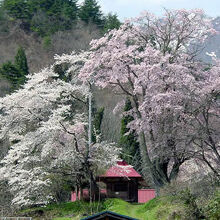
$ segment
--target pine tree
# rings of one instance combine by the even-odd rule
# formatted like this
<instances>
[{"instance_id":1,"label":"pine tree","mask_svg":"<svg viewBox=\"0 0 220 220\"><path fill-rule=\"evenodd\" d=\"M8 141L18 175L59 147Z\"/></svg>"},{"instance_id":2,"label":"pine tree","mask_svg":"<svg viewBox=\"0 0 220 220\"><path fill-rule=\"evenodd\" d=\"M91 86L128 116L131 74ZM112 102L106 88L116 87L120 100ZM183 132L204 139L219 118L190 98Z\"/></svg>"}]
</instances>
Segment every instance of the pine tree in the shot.
<instances>
[{"instance_id":1,"label":"pine tree","mask_svg":"<svg viewBox=\"0 0 220 220\"><path fill-rule=\"evenodd\" d=\"M13 87L13 89L17 88L19 83L20 83L20 81L22 77L22 75L12 62L8 61L10 62L7 62L3 64L2 65L0 70L0 74L8 80L9 80Z\"/></svg>"},{"instance_id":2,"label":"pine tree","mask_svg":"<svg viewBox=\"0 0 220 220\"><path fill-rule=\"evenodd\" d=\"M20 71L23 76L27 76L25 75L29 74L28 63L27 65L27 60L26 56L25 51L22 47L19 47L17 51L17 53L15 57L15 67Z\"/></svg>"},{"instance_id":3,"label":"pine tree","mask_svg":"<svg viewBox=\"0 0 220 220\"><path fill-rule=\"evenodd\" d=\"M80 8L79 13L79 17L80 19L88 24L90 22L92 22L98 25L102 25L103 22L102 17L102 13L98 4L96 0L84 0L84 1L81 7Z\"/></svg>"},{"instance_id":4,"label":"pine tree","mask_svg":"<svg viewBox=\"0 0 220 220\"><path fill-rule=\"evenodd\" d=\"M60 19L65 19L63 18L74 20L77 18L77 14L78 10L77 1L75 0L57 0L53 2L52 2L51 6L47 9L45 9L46 13L51 16L54 16ZM42 10L41 8L38 9Z\"/></svg>"},{"instance_id":5,"label":"pine tree","mask_svg":"<svg viewBox=\"0 0 220 220\"><path fill-rule=\"evenodd\" d=\"M104 25L103 29L104 33L108 32L110 30L114 29L118 29L120 27L121 23L118 18L116 14L109 13L106 17L105 15L104 21Z\"/></svg>"},{"instance_id":6,"label":"pine tree","mask_svg":"<svg viewBox=\"0 0 220 220\"><path fill-rule=\"evenodd\" d=\"M8 15L12 17L12 18L24 20L27 19L29 19L31 15L30 16L28 5L26 0L4 0L3 2L3 6L6 11L7 11Z\"/></svg>"},{"instance_id":7,"label":"pine tree","mask_svg":"<svg viewBox=\"0 0 220 220\"><path fill-rule=\"evenodd\" d=\"M131 131L128 135L124 135L128 132L129 132L129 128L127 128L127 126L130 122L134 120L134 118L133 117L129 115L124 115L121 121L121 127L119 144L122 149L122 159L123 159L128 163L131 165L133 165L136 170L141 171L140 154L139 148L139 144L137 138L137 134L133 131ZM132 104L129 98L127 98L126 101L125 105L124 110L125 113L132 109Z\"/></svg>"},{"instance_id":8,"label":"pine tree","mask_svg":"<svg viewBox=\"0 0 220 220\"><path fill-rule=\"evenodd\" d=\"M21 47L19 47L16 54L14 64L10 61L7 62L3 64L2 65L0 69L0 75L7 79L12 84L13 90L19 88L19 86L23 84L24 83L26 79L26 75L29 74L27 60L24 49Z\"/></svg>"},{"instance_id":9,"label":"pine tree","mask_svg":"<svg viewBox=\"0 0 220 220\"><path fill-rule=\"evenodd\" d=\"M75 0L71 0L73 1L66 1L63 3L62 10L62 15L66 17L67 18L71 19L72 21L77 19L79 7L78 9L77 1Z\"/></svg>"},{"instance_id":10,"label":"pine tree","mask_svg":"<svg viewBox=\"0 0 220 220\"><path fill-rule=\"evenodd\" d=\"M20 85L24 83L26 79L26 75L30 74L29 73L29 71L27 61L26 55L24 49L21 47L19 47L17 51L17 53L15 57L15 61L14 64L18 71L21 76L20 77L18 80L18 85Z\"/></svg>"}]
</instances>

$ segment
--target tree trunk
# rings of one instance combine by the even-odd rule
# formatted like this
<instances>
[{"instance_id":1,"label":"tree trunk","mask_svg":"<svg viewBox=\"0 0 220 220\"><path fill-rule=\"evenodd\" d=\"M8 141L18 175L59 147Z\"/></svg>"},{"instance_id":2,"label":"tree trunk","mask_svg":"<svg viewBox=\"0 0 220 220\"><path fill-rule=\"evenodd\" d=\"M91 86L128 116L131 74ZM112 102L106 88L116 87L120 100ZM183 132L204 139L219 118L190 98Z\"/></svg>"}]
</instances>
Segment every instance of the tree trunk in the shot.
<instances>
[{"instance_id":1,"label":"tree trunk","mask_svg":"<svg viewBox=\"0 0 220 220\"><path fill-rule=\"evenodd\" d=\"M179 171L179 169L182 163L178 162L174 163L174 164L172 168L171 172L169 176L169 181L174 180L177 178Z\"/></svg>"},{"instance_id":2,"label":"tree trunk","mask_svg":"<svg viewBox=\"0 0 220 220\"><path fill-rule=\"evenodd\" d=\"M146 140L145 137L144 132L142 132L139 134L140 144L140 150L142 158L143 163L143 171L144 169L145 171L146 166L149 167L151 177L156 189L158 194L159 194L159 189L166 184L170 182L169 181L167 177L167 174L163 168L162 167L164 166L156 165L156 164L154 165L151 160L149 156L146 144ZM145 173L146 176L149 173Z\"/></svg>"},{"instance_id":3,"label":"tree trunk","mask_svg":"<svg viewBox=\"0 0 220 220\"><path fill-rule=\"evenodd\" d=\"M89 194L90 198L90 202L97 201L99 198L99 188L96 182L96 179L95 179L93 174L90 170L90 189Z\"/></svg>"},{"instance_id":4,"label":"tree trunk","mask_svg":"<svg viewBox=\"0 0 220 220\"><path fill-rule=\"evenodd\" d=\"M77 185L76 186L75 192L76 194L76 201L80 200L79 199L79 189Z\"/></svg>"},{"instance_id":5,"label":"tree trunk","mask_svg":"<svg viewBox=\"0 0 220 220\"><path fill-rule=\"evenodd\" d=\"M83 196L83 190L81 186L79 191L80 193L80 198L78 199L82 200L84 199Z\"/></svg>"},{"instance_id":6,"label":"tree trunk","mask_svg":"<svg viewBox=\"0 0 220 220\"><path fill-rule=\"evenodd\" d=\"M153 164L149 156L145 135L143 131L139 133L139 137L140 149L142 160L142 166L143 173L147 171L144 171L146 167L144 166L147 166L150 170L150 175L156 189L157 189L159 195L159 188L160 188L166 184L168 183L167 173L164 173L164 169L163 171L158 165L158 168ZM138 99L136 95L132 96L134 103L136 112L139 119L143 118L140 112L139 109ZM145 173L146 177L148 174L149 173Z\"/></svg>"}]
</instances>

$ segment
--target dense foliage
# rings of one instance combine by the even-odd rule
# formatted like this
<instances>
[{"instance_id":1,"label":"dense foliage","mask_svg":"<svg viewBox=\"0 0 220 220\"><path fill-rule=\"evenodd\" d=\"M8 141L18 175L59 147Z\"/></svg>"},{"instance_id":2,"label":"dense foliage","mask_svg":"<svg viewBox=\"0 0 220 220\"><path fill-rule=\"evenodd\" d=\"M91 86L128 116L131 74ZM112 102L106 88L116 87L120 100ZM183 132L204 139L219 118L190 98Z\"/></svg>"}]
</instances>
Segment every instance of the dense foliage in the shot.
<instances>
[{"instance_id":1,"label":"dense foliage","mask_svg":"<svg viewBox=\"0 0 220 220\"><path fill-rule=\"evenodd\" d=\"M144 175L150 175L155 187L159 188L177 178L181 165L193 157L204 163L219 177L220 160L219 149L219 106L220 60L214 60L211 68L206 69L207 66L196 58L199 45L211 34L215 33L210 20L206 19L202 10L180 10L170 11L166 10L165 15L161 18L146 12L139 17L126 22L117 30L111 31L100 39L92 41L90 58L83 67L80 77L87 79L92 79L96 86L103 88L110 88L116 92L129 96L132 102L132 109L129 113L136 119L129 123L128 127L138 133ZM116 107L121 107L125 103L121 102Z\"/></svg>"},{"instance_id":2,"label":"dense foliage","mask_svg":"<svg viewBox=\"0 0 220 220\"><path fill-rule=\"evenodd\" d=\"M209 201L207 205L204 210L205 212L205 216L206 214L207 219L214 220L216 220L220 218L220 191L219 189Z\"/></svg>"},{"instance_id":3,"label":"dense foliage","mask_svg":"<svg viewBox=\"0 0 220 220\"><path fill-rule=\"evenodd\" d=\"M98 4L96 0L85 0L81 6L79 12L79 17L80 19L88 24L90 22L92 22L98 25L102 25L103 23L102 17L102 13Z\"/></svg>"},{"instance_id":4,"label":"dense foliage","mask_svg":"<svg viewBox=\"0 0 220 220\"><path fill-rule=\"evenodd\" d=\"M24 49L21 47L19 47L16 54L14 64L10 61L7 62L2 64L0 68L0 75L8 80L12 85L12 90L18 89L20 85L24 84L24 83L29 72L26 55Z\"/></svg>"},{"instance_id":5,"label":"dense foliage","mask_svg":"<svg viewBox=\"0 0 220 220\"><path fill-rule=\"evenodd\" d=\"M79 71L86 60L87 54L77 54L73 53L70 55L56 56L56 61L54 65L39 72L28 76L28 80L22 88L15 92L0 99L0 140L8 140L10 144L10 150L1 162L0 175L0 181L8 181L9 189L13 196L12 205L19 207L35 205L41 205L53 201L59 202L60 195L59 178L69 186L69 190L77 190L84 184L94 181L96 173L116 163L120 151L121 150L112 143L95 141L97 142L89 145L87 132L88 128L87 111L87 99L90 93L88 85L82 85L78 77ZM63 188L64 183L60 183Z\"/></svg>"},{"instance_id":6,"label":"dense foliage","mask_svg":"<svg viewBox=\"0 0 220 220\"><path fill-rule=\"evenodd\" d=\"M30 29L38 33L42 36L48 35L53 33L59 30L67 30L71 29L76 22L78 11L78 6L76 1L64 0L50 1L42 0L38 1L34 0L29 1L31 2L27 1L30 5L30 10L32 14L31 16L30 23Z\"/></svg>"},{"instance_id":7,"label":"dense foliage","mask_svg":"<svg viewBox=\"0 0 220 220\"><path fill-rule=\"evenodd\" d=\"M76 1L72 0L55 0L57 1L51 0L4 0L3 2L3 6L7 11L10 16L15 19L30 20L38 10L44 12L48 15L61 17L65 17L71 19L76 19L77 13L77 9Z\"/></svg>"},{"instance_id":8,"label":"dense foliage","mask_svg":"<svg viewBox=\"0 0 220 220\"><path fill-rule=\"evenodd\" d=\"M68 30L73 28L74 24L79 20L81 20L87 24L92 23L96 24L102 29L106 30L116 28L119 26L120 22L115 15L110 15L104 16L100 9L100 7L96 0L86 0L80 5L78 4L78 0L18 0L4 0L0 10L5 10L9 17L15 20L22 20L22 26L26 31L33 31L37 33L42 36L47 36L54 33L58 31Z\"/></svg>"},{"instance_id":9,"label":"dense foliage","mask_svg":"<svg viewBox=\"0 0 220 220\"><path fill-rule=\"evenodd\" d=\"M29 74L28 63L27 65L27 60L26 56L25 51L22 47L19 47L17 51L17 55L16 53L14 64L16 68L20 71L23 76L25 76Z\"/></svg>"},{"instance_id":10,"label":"dense foliage","mask_svg":"<svg viewBox=\"0 0 220 220\"><path fill-rule=\"evenodd\" d=\"M115 14L110 13L106 15L104 19L104 25L103 29L104 33L106 33L110 30L117 29L120 27L121 23L118 18L116 14Z\"/></svg>"}]
</instances>

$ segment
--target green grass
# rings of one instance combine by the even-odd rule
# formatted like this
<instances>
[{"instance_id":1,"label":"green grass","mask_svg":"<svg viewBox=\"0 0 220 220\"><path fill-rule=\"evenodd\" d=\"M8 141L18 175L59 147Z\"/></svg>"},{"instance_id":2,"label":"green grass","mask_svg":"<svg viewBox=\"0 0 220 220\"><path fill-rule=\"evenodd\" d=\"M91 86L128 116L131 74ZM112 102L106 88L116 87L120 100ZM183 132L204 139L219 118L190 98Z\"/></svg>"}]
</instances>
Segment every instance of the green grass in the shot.
<instances>
[{"instance_id":1,"label":"green grass","mask_svg":"<svg viewBox=\"0 0 220 220\"><path fill-rule=\"evenodd\" d=\"M119 199L107 199L106 201L99 203L96 202L91 205L87 202L79 201L60 204L49 205L46 207L30 209L22 211L23 214L30 216L32 216L34 220L42 219L67 220L78 220L87 216L103 211L107 210L115 212L119 214L125 215L136 218L142 220L158 220L156 219L165 220L169 219L172 220L185 219L184 215L186 207L180 202L172 199L168 197L164 197L160 198L156 198L152 200L145 204L131 204Z\"/></svg>"},{"instance_id":2,"label":"green grass","mask_svg":"<svg viewBox=\"0 0 220 220\"><path fill-rule=\"evenodd\" d=\"M101 203L95 202L90 205L88 202L81 201L77 201L75 202L71 202L59 204L52 204L45 207L36 208L28 209L21 211L21 214L23 214L27 216L30 216L37 220L39 219L46 218L59 220L74 219L76 220L81 218L84 216L90 215L94 213L99 212L103 210L103 203Z\"/></svg>"}]
</instances>

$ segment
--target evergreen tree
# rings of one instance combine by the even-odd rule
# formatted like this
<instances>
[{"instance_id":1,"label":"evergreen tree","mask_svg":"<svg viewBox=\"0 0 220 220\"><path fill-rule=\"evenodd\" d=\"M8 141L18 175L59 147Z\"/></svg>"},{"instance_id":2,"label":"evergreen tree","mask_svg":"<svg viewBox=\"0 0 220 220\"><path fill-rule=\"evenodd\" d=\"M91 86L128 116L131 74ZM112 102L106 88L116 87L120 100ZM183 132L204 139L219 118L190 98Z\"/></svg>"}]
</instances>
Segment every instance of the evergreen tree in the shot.
<instances>
[{"instance_id":1,"label":"evergreen tree","mask_svg":"<svg viewBox=\"0 0 220 220\"><path fill-rule=\"evenodd\" d=\"M72 28L72 26L76 20L77 19L78 11L77 1L75 0L72 1L68 0L62 0L50 1L48 2L44 0L42 0L38 3L34 4L32 3L34 9L31 10L35 11L33 17L31 21L31 29L43 36L47 36L56 32L56 31L63 30L68 30ZM37 1L35 0L30 0L33 1Z\"/></svg>"},{"instance_id":2,"label":"evergreen tree","mask_svg":"<svg viewBox=\"0 0 220 220\"><path fill-rule=\"evenodd\" d=\"M23 21L23 28L34 31L38 33L42 36L46 36L60 30L67 30L71 28L73 24L73 22L77 20L78 16L78 11L77 0L3 0L3 8L7 13L11 17L15 19L19 19Z\"/></svg>"},{"instance_id":3,"label":"evergreen tree","mask_svg":"<svg viewBox=\"0 0 220 220\"><path fill-rule=\"evenodd\" d=\"M0 73L1 75L10 81L13 87L13 89L17 88L20 83L22 76L22 74L20 72L11 61L5 63L1 66Z\"/></svg>"},{"instance_id":4,"label":"evergreen tree","mask_svg":"<svg viewBox=\"0 0 220 220\"><path fill-rule=\"evenodd\" d=\"M69 1L65 1L63 4L62 9L62 14L66 17L72 20L76 20L78 15L78 11L79 9L77 3L77 1L75 0L67 0Z\"/></svg>"},{"instance_id":5,"label":"evergreen tree","mask_svg":"<svg viewBox=\"0 0 220 220\"><path fill-rule=\"evenodd\" d=\"M50 9L56 1L52 0L28 0L27 3L29 6L29 10L30 10L32 15L34 15L34 13L35 13L39 10L46 12L50 10Z\"/></svg>"},{"instance_id":6,"label":"evergreen tree","mask_svg":"<svg viewBox=\"0 0 220 220\"><path fill-rule=\"evenodd\" d=\"M77 1L65 0L56 0L47 12L48 15L56 16L60 18L64 18L74 20L78 17L77 16L78 10Z\"/></svg>"},{"instance_id":7,"label":"evergreen tree","mask_svg":"<svg viewBox=\"0 0 220 220\"><path fill-rule=\"evenodd\" d=\"M26 76L29 72L28 67L27 60L24 49L21 47L19 47L16 54L14 64L10 61L7 62L3 64L2 65L0 69L0 75L7 79L12 85L13 90L16 89L25 82Z\"/></svg>"},{"instance_id":8,"label":"evergreen tree","mask_svg":"<svg viewBox=\"0 0 220 220\"><path fill-rule=\"evenodd\" d=\"M12 18L26 20L24 19L29 19L31 17L27 2L26 0L4 0L3 5L4 9L7 11L8 15L12 17Z\"/></svg>"},{"instance_id":9,"label":"evergreen tree","mask_svg":"<svg viewBox=\"0 0 220 220\"><path fill-rule=\"evenodd\" d=\"M129 164L134 166L134 168L140 172L141 170L140 156L139 145L137 138L137 134L133 131L131 131L128 135L124 135L128 132L129 132L129 128L127 128L127 126L130 122L134 120L134 119L132 116L128 115L125 113L132 109L132 104L129 98L127 98L126 101L124 109L125 115L122 119L121 122L121 127L119 144L122 149L122 159L124 159Z\"/></svg>"},{"instance_id":10,"label":"evergreen tree","mask_svg":"<svg viewBox=\"0 0 220 220\"><path fill-rule=\"evenodd\" d=\"M106 17L105 15L104 21L104 25L103 29L104 33L105 33L113 29L118 29L120 27L121 23L118 18L116 14L109 13Z\"/></svg>"},{"instance_id":11,"label":"evergreen tree","mask_svg":"<svg viewBox=\"0 0 220 220\"><path fill-rule=\"evenodd\" d=\"M9 32L9 26L8 17L4 9L1 4L1 1L0 4L0 35L1 33L6 34L10 33Z\"/></svg>"},{"instance_id":12,"label":"evergreen tree","mask_svg":"<svg viewBox=\"0 0 220 220\"><path fill-rule=\"evenodd\" d=\"M98 4L96 0L84 0L84 1L81 7L80 6L79 14L79 18L88 24L90 22L92 22L98 25L102 25L103 24L102 13Z\"/></svg>"},{"instance_id":13,"label":"evergreen tree","mask_svg":"<svg viewBox=\"0 0 220 220\"><path fill-rule=\"evenodd\" d=\"M78 4L78 0L3 0L2 8L4 13L11 18L21 20L22 22L21 26L24 30L37 32L41 37L49 36L57 31L61 31L70 30L76 22L80 19L87 24L91 22L97 25L102 28L104 33L115 28L118 29L121 24L117 17L117 15L109 13L108 15L104 16L103 15L97 0L84 0L84 1L79 9ZM2 17L2 13L0 11L0 21Z\"/></svg>"},{"instance_id":14,"label":"evergreen tree","mask_svg":"<svg viewBox=\"0 0 220 220\"><path fill-rule=\"evenodd\" d=\"M29 75L28 63L27 65L27 60L26 56L25 51L22 47L19 47L17 51L17 53L15 57L15 66L19 71L21 74L21 75L25 77L28 73Z\"/></svg>"}]
</instances>

